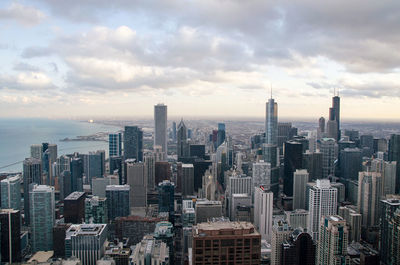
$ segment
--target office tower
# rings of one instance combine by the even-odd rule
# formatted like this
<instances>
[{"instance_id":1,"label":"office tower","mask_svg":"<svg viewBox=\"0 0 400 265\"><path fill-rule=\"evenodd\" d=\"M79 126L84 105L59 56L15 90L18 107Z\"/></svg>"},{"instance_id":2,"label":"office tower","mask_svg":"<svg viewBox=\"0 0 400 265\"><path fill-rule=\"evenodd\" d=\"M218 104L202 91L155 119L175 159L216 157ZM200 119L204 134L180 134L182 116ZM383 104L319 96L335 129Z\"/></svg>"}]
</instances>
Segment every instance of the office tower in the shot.
<instances>
[{"instance_id":1,"label":"office tower","mask_svg":"<svg viewBox=\"0 0 400 265\"><path fill-rule=\"evenodd\" d=\"M155 162L155 184L157 188L158 183L162 182L164 180L171 180L172 175L171 168L171 164L168 162Z\"/></svg>"},{"instance_id":2,"label":"office tower","mask_svg":"<svg viewBox=\"0 0 400 265\"><path fill-rule=\"evenodd\" d=\"M276 219L278 220L274 220L273 229L272 227L271 248L271 265L277 265L281 264L282 254L282 243L286 241L289 237L292 234L293 230L288 223L284 220Z\"/></svg>"},{"instance_id":3,"label":"office tower","mask_svg":"<svg viewBox=\"0 0 400 265\"><path fill-rule=\"evenodd\" d=\"M396 134L392 134L389 141L388 156L388 161L396 161L397 165L396 172L396 193L400 193L400 134L394 135Z\"/></svg>"},{"instance_id":4,"label":"office tower","mask_svg":"<svg viewBox=\"0 0 400 265\"><path fill-rule=\"evenodd\" d=\"M43 185L37 185L35 184L32 189L29 193L30 200L31 227L32 231L31 235L32 245L32 252L43 251L48 251L53 250L53 228L55 220L55 206L54 187Z\"/></svg>"},{"instance_id":5,"label":"office tower","mask_svg":"<svg viewBox=\"0 0 400 265\"><path fill-rule=\"evenodd\" d=\"M316 257L316 245L313 241L310 235L302 229L296 229L290 234L289 238L282 243L282 250L281 265L314 265Z\"/></svg>"},{"instance_id":6,"label":"office tower","mask_svg":"<svg viewBox=\"0 0 400 265\"><path fill-rule=\"evenodd\" d=\"M84 192L79 192L75 191L77 192L73 192L67 196L64 200L64 217L65 223L69 223L78 224L82 223L85 219L85 197L86 197Z\"/></svg>"},{"instance_id":7,"label":"office tower","mask_svg":"<svg viewBox=\"0 0 400 265\"><path fill-rule=\"evenodd\" d=\"M357 203L359 213L363 215L362 222L362 226L366 228L379 225L379 201L381 197L382 191L382 179L380 173L372 172L359 172L358 199L358 205Z\"/></svg>"},{"instance_id":8,"label":"office tower","mask_svg":"<svg viewBox=\"0 0 400 265\"><path fill-rule=\"evenodd\" d=\"M122 156L122 134L120 133L110 133L109 136L109 156L110 158L114 156Z\"/></svg>"},{"instance_id":9,"label":"office tower","mask_svg":"<svg viewBox=\"0 0 400 265\"><path fill-rule=\"evenodd\" d=\"M162 147L162 152L164 152L166 157L167 153L167 141L168 143L167 136L167 106L163 104L158 104L154 106L154 118L155 126L154 141L154 145L158 145Z\"/></svg>"},{"instance_id":10,"label":"office tower","mask_svg":"<svg viewBox=\"0 0 400 265\"><path fill-rule=\"evenodd\" d=\"M350 129L346 129L344 135L348 137L349 141L355 142L359 141L359 131Z\"/></svg>"},{"instance_id":11,"label":"office tower","mask_svg":"<svg viewBox=\"0 0 400 265\"><path fill-rule=\"evenodd\" d=\"M346 225L346 221L340 216L336 215L328 215L321 218L320 225L320 233L318 242L317 259L317 263L315 264L321 265L346 264L350 264L348 255L347 257L348 235L348 230Z\"/></svg>"},{"instance_id":12,"label":"office tower","mask_svg":"<svg viewBox=\"0 0 400 265\"><path fill-rule=\"evenodd\" d=\"M63 171L66 171L64 170L70 171L70 162L71 158L70 157L65 155L62 155L56 159L56 169L55 174L58 178L60 176Z\"/></svg>"},{"instance_id":13,"label":"office tower","mask_svg":"<svg viewBox=\"0 0 400 265\"><path fill-rule=\"evenodd\" d=\"M174 211L174 201L175 187L174 183L173 183L168 180L164 180L164 181L159 183L158 186L158 208L159 212L167 212L169 213L170 221L172 217L173 219Z\"/></svg>"},{"instance_id":14,"label":"office tower","mask_svg":"<svg viewBox=\"0 0 400 265\"><path fill-rule=\"evenodd\" d=\"M261 237L252 224L247 222L239 222L217 221L218 222L204 223L197 224L193 229L192 260L193 264L210 262L214 264L219 264L223 263L232 264L242 264L246 263L251 264L260 264L261 248ZM209 259L208 247L213 249L211 257ZM218 245L211 242L220 242Z\"/></svg>"},{"instance_id":15,"label":"office tower","mask_svg":"<svg viewBox=\"0 0 400 265\"><path fill-rule=\"evenodd\" d=\"M269 243L271 240L272 226L273 204L273 193L269 191L262 186L258 186L260 187L255 187L254 202L254 223L261 235L262 239L267 240Z\"/></svg>"},{"instance_id":16,"label":"office tower","mask_svg":"<svg viewBox=\"0 0 400 265\"><path fill-rule=\"evenodd\" d=\"M128 185L110 185L106 187L106 193L108 213L108 218L110 221L115 219L117 217L130 215L130 186Z\"/></svg>"},{"instance_id":17,"label":"office tower","mask_svg":"<svg viewBox=\"0 0 400 265\"><path fill-rule=\"evenodd\" d=\"M362 150L363 154L363 157L370 157L373 155L374 147L374 140L373 135L361 135L360 138L360 146Z\"/></svg>"},{"instance_id":18,"label":"office tower","mask_svg":"<svg viewBox=\"0 0 400 265\"><path fill-rule=\"evenodd\" d=\"M105 174L104 166L105 164L105 151L103 150L99 150L95 152L90 152L86 155L84 155L84 172L86 176L86 184L91 184L92 177L93 178L99 178L104 176Z\"/></svg>"},{"instance_id":19,"label":"office tower","mask_svg":"<svg viewBox=\"0 0 400 265\"><path fill-rule=\"evenodd\" d=\"M229 197L234 194L248 194L251 196L254 188L252 184L252 178L243 174L244 175L240 175L234 174L228 178L228 183L226 192L228 196L226 197Z\"/></svg>"},{"instance_id":20,"label":"office tower","mask_svg":"<svg viewBox=\"0 0 400 265\"><path fill-rule=\"evenodd\" d=\"M0 241L1 245L0 250L1 255L0 260L3 264L8 263L8 264L17 263L21 262L21 252L20 225L20 211L12 209L0 209Z\"/></svg>"},{"instance_id":21,"label":"office tower","mask_svg":"<svg viewBox=\"0 0 400 265\"><path fill-rule=\"evenodd\" d=\"M1 192L1 205L0 203L1 208L5 209L9 209L20 210L21 208L21 175L18 175L14 176L8 177L0 182Z\"/></svg>"},{"instance_id":22,"label":"office tower","mask_svg":"<svg viewBox=\"0 0 400 265\"><path fill-rule=\"evenodd\" d=\"M114 157L109 157L109 174L116 174L117 172L119 179L119 183L117 184L121 185L126 184L125 181L123 167L123 157L121 156L112 156Z\"/></svg>"},{"instance_id":23,"label":"office tower","mask_svg":"<svg viewBox=\"0 0 400 265\"><path fill-rule=\"evenodd\" d=\"M345 184L348 189L348 180L357 180L358 178L358 174L362 169L362 153L360 149L356 148L345 148L344 150L340 151L339 158L340 177Z\"/></svg>"},{"instance_id":24,"label":"office tower","mask_svg":"<svg viewBox=\"0 0 400 265\"><path fill-rule=\"evenodd\" d=\"M335 95L332 99L332 106L329 110L329 118L327 126L328 133L328 137L333 138L337 141L339 141L341 137L340 122L340 97ZM335 134L336 131L336 136Z\"/></svg>"},{"instance_id":25,"label":"office tower","mask_svg":"<svg viewBox=\"0 0 400 265\"><path fill-rule=\"evenodd\" d=\"M145 235L141 241L133 247L132 253L130 257L130 261L132 265L147 264L146 261L150 264L170 264L169 253L169 248L166 243L165 243L160 240L156 240L153 235Z\"/></svg>"},{"instance_id":26,"label":"office tower","mask_svg":"<svg viewBox=\"0 0 400 265\"><path fill-rule=\"evenodd\" d=\"M276 145L278 144L277 140L278 128L278 107L273 98L271 97L266 104L266 114L265 129L266 139L265 143L269 144Z\"/></svg>"},{"instance_id":27,"label":"office tower","mask_svg":"<svg viewBox=\"0 0 400 265\"><path fill-rule=\"evenodd\" d=\"M325 119L324 117L320 117L319 120L318 124L318 128L317 132L318 138L319 139L323 138L323 134L325 133Z\"/></svg>"},{"instance_id":28,"label":"office tower","mask_svg":"<svg viewBox=\"0 0 400 265\"><path fill-rule=\"evenodd\" d=\"M194 195L194 168L193 164L182 164L182 196Z\"/></svg>"},{"instance_id":29,"label":"office tower","mask_svg":"<svg viewBox=\"0 0 400 265\"><path fill-rule=\"evenodd\" d=\"M262 152L263 158L265 162L270 164L270 168L269 173L267 171L266 179L266 183L260 183L260 185L269 185L269 189L274 193L275 199L278 195L279 189L279 175L278 150L276 145L264 144L262 146ZM269 175L269 180L270 182L268 184L268 173ZM258 162L262 163L263 161L261 160ZM254 171L254 163L253 165L253 173ZM260 173L255 175L260 176ZM257 187L256 183L253 185ZM256 165L256 169L257 171L257 167ZM262 177L261 180L263 179Z\"/></svg>"},{"instance_id":30,"label":"office tower","mask_svg":"<svg viewBox=\"0 0 400 265\"><path fill-rule=\"evenodd\" d=\"M69 171L63 171L59 176L59 180L60 196L60 200L64 200L72 191L72 179L71 172Z\"/></svg>"},{"instance_id":31,"label":"office tower","mask_svg":"<svg viewBox=\"0 0 400 265\"><path fill-rule=\"evenodd\" d=\"M310 180L315 180L321 178L322 178L322 153L318 151L312 153L308 151L306 151L303 155L303 168L307 170L308 171Z\"/></svg>"},{"instance_id":32,"label":"office tower","mask_svg":"<svg viewBox=\"0 0 400 265\"><path fill-rule=\"evenodd\" d=\"M371 161L371 171L375 171L376 172L381 173L382 179L382 196L385 196L391 194L395 194L396 176L396 172L397 162L393 161L385 161L381 159L375 159Z\"/></svg>"},{"instance_id":33,"label":"office tower","mask_svg":"<svg viewBox=\"0 0 400 265\"><path fill-rule=\"evenodd\" d=\"M239 194L232 194L231 199L229 203L229 217L231 221L238 221L236 214L238 208L243 207L250 208L252 205L252 196L246 193L241 193Z\"/></svg>"},{"instance_id":34,"label":"office tower","mask_svg":"<svg viewBox=\"0 0 400 265\"><path fill-rule=\"evenodd\" d=\"M30 157L33 158L41 160L42 158L43 152L43 148L42 144L33 144L32 146L31 144L30 151Z\"/></svg>"},{"instance_id":35,"label":"office tower","mask_svg":"<svg viewBox=\"0 0 400 265\"><path fill-rule=\"evenodd\" d=\"M177 151L178 161L181 161L181 159L187 157L189 154L187 139L187 129L182 119L178 126L177 137Z\"/></svg>"},{"instance_id":36,"label":"office tower","mask_svg":"<svg viewBox=\"0 0 400 265\"><path fill-rule=\"evenodd\" d=\"M76 191L83 191L83 171L84 173L83 160L80 158L75 157L73 158L72 158L70 163L71 179L71 192Z\"/></svg>"},{"instance_id":37,"label":"office tower","mask_svg":"<svg viewBox=\"0 0 400 265\"><path fill-rule=\"evenodd\" d=\"M343 202L346 201L346 189L344 184L340 182L331 182L331 186L337 189L338 193L337 194L338 205L339 204ZM357 187L358 189L358 186Z\"/></svg>"},{"instance_id":38,"label":"office tower","mask_svg":"<svg viewBox=\"0 0 400 265\"><path fill-rule=\"evenodd\" d=\"M172 134L173 142L176 143L177 139L177 126L175 121L173 121L172 126Z\"/></svg>"},{"instance_id":39,"label":"office tower","mask_svg":"<svg viewBox=\"0 0 400 265\"><path fill-rule=\"evenodd\" d=\"M89 195L85 200L85 223L90 223L101 224L108 223L108 213L107 200L106 198L102 198L97 196Z\"/></svg>"},{"instance_id":40,"label":"office tower","mask_svg":"<svg viewBox=\"0 0 400 265\"><path fill-rule=\"evenodd\" d=\"M90 265L96 265L98 260L102 258L104 254L104 245L107 239L108 232L108 228L106 224L79 224L77 225L71 225L66 233L65 243L66 249L66 257L75 257L79 259L83 264Z\"/></svg>"},{"instance_id":41,"label":"office tower","mask_svg":"<svg viewBox=\"0 0 400 265\"><path fill-rule=\"evenodd\" d=\"M388 151L388 142L386 138L374 138L374 153L383 152L383 153Z\"/></svg>"},{"instance_id":42,"label":"office tower","mask_svg":"<svg viewBox=\"0 0 400 265\"><path fill-rule=\"evenodd\" d=\"M279 122L277 126L278 126L278 130L277 145L279 149L280 153L282 153L283 147L284 142L291 140L296 134L297 136L297 128L293 127L292 128L292 123L287 123Z\"/></svg>"},{"instance_id":43,"label":"office tower","mask_svg":"<svg viewBox=\"0 0 400 265\"><path fill-rule=\"evenodd\" d=\"M399 249L399 223L400 195L388 196L386 199L382 200L380 205L381 209L380 234L380 250L381 260L382 264L399 264L400 260L399 253L398 249Z\"/></svg>"},{"instance_id":44,"label":"office tower","mask_svg":"<svg viewBox=\"0 0 400 265\"><path fill-rule=\"evenodd\" d=\"M303 154L302 144L298 142L294 141L289 141L284 143L284 185L283 190L285 195L290 197L293 196L293 175L296 169L301 169L302 167L303 158L302 154Z\"/></svg>"},{"instance_id":45,"label":"office tower","mask_svg":"<svg viewBox=\"0 0 400 265\"><path fill-rule=\"evenodd\" d=\"M356 207L344 206L340 206L342 207L339 207L338 215L342 216L345 219L349 229L349 242L360 242L361 238L361 231L362 215L356 211Z\"/></svg>"},{"instance_id":46,"label":"office tower","mask_svg":"<svg viewBox=\"0 0 400 265\"><path fill-rule=\"evenodd\" d=\"M103 198L106 197L106 187L109 185L119 185L119 180L117 175L107 175L109 176L98 178L93 178L92 181L91 185L92 189L92 195L98 196Z\"/></svg>"},{"instance_id":47,"label":"office tower","mask_svg":"<svg viewBox=\"0 0 400 265\"><path fill-rule=\"evenodd\" d=\"M127 183L130 187L131 192L130 193L130 203L131 207L147 207L147 173L145 165L143 162L135 163L135 160L126 160Z\"/></svg>"},{"instance_id":48,"label":"office tower","mask_svg":"<svg viewBox=\"0 0 400 265\"><path fill-rule=\"evenodd\" d=\"M144 163L147 173L147 189L150 190L154 190L156 186L155 179L155 162L156 162L154 154L150 153L148 153L144 155Z\"/></svg>"},{"instance_id":49,"label":"office tower","mask_svg":"<svg viewBox=\"0 0 400 265\"><path fill-rule=\"evenodd\" d=\"M334 175L334 171L335 151L335 140L332 138L324 138L320 140L320 150L322 154L322 178L327 178L332 175Z\"/></svg>"},{"instance_id":50,"label":"office tower","mask_svg":"<svg viewBox=\"0 0 400 265\"><path fill-rule=\"evenodd\" d=\"M267 189L270 189L271 181L271 164L266 162L263 161L265 160L261 160L261 161L253 163L253 186L256 187L262 185L267 187Z\"/></svg>"},{"instance_id":51,"label":"office tower","mask_svg":"<svg viewBox=\"0 0 400 265\"><path fill-rule=\"evenodd\" d=\"M134 245L140 242L145 235L154 233L155 228L157 223L163 220L162 218L150 217L142 217L133 215L126 217L119 217L115 219L115 237L121 241L124 237L129 239L128 245Z\"/></svg>"},{"instance_id":52,"label":"office tower","mask_svg":"<svg viewBox=\"0 0 400 265\"><path fill-rule=\"evenodd\" d=\"M318 235L321 217L328 215L336 215L337 211L337 189L331 186L330 181L326 179L318 179L315 185L310 188L309 195L309 205L310 219L308 231L312 236L314 240L318 241Z\"/></svg>"},{"instance_id":53,"label":"office tower","mask_svg":"<svg viewBox=\"0 0 400 265\"><path fill-rule=\"evenodd\" d=\"M185 227L192 227L195 223L195 210L192 206L191 208L183 208L182 213L182 225Z\"/></svg>"},{"instance_id":54,"label":"office tower","mask_svg":"<svg viewBox=\"0 0 400 265\"><path fill-rule=\"evenodd\" d=\"M189 149L189 156L192 157L204 159L205 155L205 145L203 144L190 144Z\"/></svg>"},{"instance_id":55,"label":"office tower","mask_svg":"<svg viewBox=\"0 0 400 265\"><path fill-rule=\"evenodd\" d=\"M125 126L124 139L124 158L127 159L135 159L138 161L143 161L143 131L139 128L136 126Z\"/></svg>"},{"instance_id":56,"label":"office tower","mask_svg":"<svg viewBox=\"0 0 400 265\"><path fill-rule=\"evenodd\" d=\"M162 146L157 145L153 145L153 154L155 158L155 160L156 162L161 161L165 161L167 160L167 156L162 150Z\"/></svg>"},{"instance_id":57,"label":"office tower","mask_svg":"<svg viewBox=\"0 0 400 265\"><path fill-rule=\"evenodd\" d=\"M225 140L226 136L225 125L224 123L218 123L217 141L217 147L221 145Z\"/></svg>"},{"instance_id":58,"label":"office tower","mask_svg":"<svg viewBox=\"0 0 400 265\"><path fill-rule=\"evenodd\" d=\"M199 199L196 203L195 208L196 223L198 224L199 223L206 222L214 218L222 217L222 205L220 201L207 201L209 200L199 201Z\"/></svg>"},{"instance_id":59,"label":"office tower","mask_svg":"<svg viewBox=\"0 0 400 265\"><path fill-rule=\"evenodd\" d=\"M53 242L54 258L65 258L65 244L66 232L71 225L71 224L60 223L56 223L56 224L53 228Z\"/></svg>"},{"instance_id":60,"label":"office tower","mask_svg":"<svg viewBox=\"0 0 400 265\"><path fill-rule=\"evenodd\" d=\"M29 193L31 186L31 184L41 184L42 170L41 160L34 158L26 158L23 163L23 172L24 194L24 211L25 223L26 225L30 223L30 212Z\"/></svg>"},{"instance_id":61,"label":"office tower","mask_svg":"<svg viewBox=\"0 0 400 265\"><path fill-rule=\"evenodd\" d=\"M174 245L174 233L173 228L174 230L172 223L166 221L162 221L157 223L153 235L156 240L160 240L166 244L168 245L169 251L170 264L175 264Z\"/></svg>"},{"instance_id":62,"label":"office tower","mask_svg":"<svg viewBox=\"0 0 400 265\"><path fill-rule=\"evenodd\" d=\"M295 209L297 210L289 211L285 211L285 214L286 220L290 226L294 229L300 228L305 229L307 229L309 226L309 213L307 210L301 209Z\"/></svg>"},{"instance_id":63,"label":"office tower","mask_svg":"<svg viewBox=\"0 0 400 265\"><path fill-rule=\"evenodd\" d=\"M298 168L294 173L293 192L293 209L305 209L306 207L306 186L309 181L309 175L307 171L308 170L303 169L299 170Z\"/></svg>"}]
</instances>

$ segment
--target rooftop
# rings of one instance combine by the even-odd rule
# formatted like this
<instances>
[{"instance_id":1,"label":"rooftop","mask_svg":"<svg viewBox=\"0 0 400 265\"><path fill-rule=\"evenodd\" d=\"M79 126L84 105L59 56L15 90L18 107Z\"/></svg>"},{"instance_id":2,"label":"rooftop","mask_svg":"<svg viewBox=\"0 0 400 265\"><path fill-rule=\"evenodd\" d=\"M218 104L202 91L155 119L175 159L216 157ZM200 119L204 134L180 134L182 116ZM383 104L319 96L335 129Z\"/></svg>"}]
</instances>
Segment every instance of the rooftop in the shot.
<instances>
[{"instance_id":1,"label":"rooftop","mask_svg":"<svg viewBox=\"0 0 400 265\"><path fill-rule=\"evenodd\" d=\"M130 190L130 186L128 185L107 185L106 187L106 191L121 190L125 191L129 191Z\"/></svg>"},{"instance_id":2,"label":"rooftop","mask_svg":"<svg viewBox=\"0 0 400 265\"><path fill-rule=\"evenodd\" d=\"M66 232L66 238L70 238L72 236L78 236L93 235L93 236L101 234L103 232L107 225L105 224L79 224L75 225L71 225L69 229Z\"/></svg>"},{"instance_id":3,"label":"rooftop","mask_svg":"<svg viewBox=\"0 0 400 265\"><path fill-rule=\"evenodd\" d=\"M212 236L241 235L260 235L255 229L254 225L249 222L241 222L219 221L215 222L206 222L197 224L193 229L194 237L208 236Z\"/></svg>"},{"instance_id":4,"label":"rooftop","mask_svg":"<svg viewBox=\"0 0 400 265\"><path fill-rule=\"evenodd\" d=\"M73 192L67 196L64 200L76 200L80 198L85 195L85 192L82 192L76 191L74 192Z\"/></svg>"}]
</instances>

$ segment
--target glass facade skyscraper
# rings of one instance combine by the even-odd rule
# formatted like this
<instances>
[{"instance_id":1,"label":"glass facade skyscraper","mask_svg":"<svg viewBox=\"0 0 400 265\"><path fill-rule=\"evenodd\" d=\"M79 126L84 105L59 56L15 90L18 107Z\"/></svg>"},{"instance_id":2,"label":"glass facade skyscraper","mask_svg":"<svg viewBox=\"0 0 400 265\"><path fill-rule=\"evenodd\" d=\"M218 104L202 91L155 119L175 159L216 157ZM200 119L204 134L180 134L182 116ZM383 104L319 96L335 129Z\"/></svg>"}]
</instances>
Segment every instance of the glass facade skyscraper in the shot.
<instances>
[{"instance_id":1,"label":"glass facade skyscraper","mask_svg":"<svg viewBox=\"0 0 400 265\"><path fill-rule=\"evenodd\" d=\"M127 159L135 159L138 161L143 161L143 133L141 129L136 126L125 126L124 139L124 158Z\"/></svg>"},{"instance_id":2,"label":"glass facade skyscraper","mask_svg":"<svg viewBox=\"0 0 400 265\"><path fill-rule=\"evenodd\" d=\"M121 156L122 154L122 134L120 133L111 133L113 134L109 134L109 157L117 156Z\"/></svg>"},{"instance_id":3,"label":"glass facade skyscraper","mask_svg":"<svg viewBox=\"0 0 400 265\"><path fill-rule=\"evenodd\" d=\"M10 209L19 210L22 208L20 207L21 201L21 178L18 174L17 176L13 176L3 180L0 182L1 190L1 208L5 209L6 208Z\"/></svg>"}]
</instances>

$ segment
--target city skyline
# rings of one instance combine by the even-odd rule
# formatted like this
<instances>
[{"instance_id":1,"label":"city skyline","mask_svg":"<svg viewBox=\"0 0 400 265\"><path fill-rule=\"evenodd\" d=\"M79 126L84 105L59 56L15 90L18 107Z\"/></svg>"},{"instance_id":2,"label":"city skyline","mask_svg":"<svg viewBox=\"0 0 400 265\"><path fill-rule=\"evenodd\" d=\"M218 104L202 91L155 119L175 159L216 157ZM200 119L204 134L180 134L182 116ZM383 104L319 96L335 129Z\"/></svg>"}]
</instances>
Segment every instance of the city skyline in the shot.
<instances>
[{"instance_id":1,"label":"city skyline","mask_svg":"<svg viewBox=\"0 0 400 265\"><path fill-rule=\"evenodd\" d=\"M326 108L335 89L340 92L342 119L376 119L397 120L400 77L397 48L400 21L394 12L400 4L396 2L357 1L350 3L342 0L327 4L304 1L300 3L255 1L249 3L208 1L186 3L181 0L157 3L153 7L144 1L132 4L117 0L110 9L106 1L92 2L72 1L67 4L56 1L36 0L32 1L3 1L0 5L1 30L0 53L2 60L0 64L0 117L75 117L83 115L96 116L152 116L152 106L160 102L169 105L169 117L185 115L192 116L262 117L265 101L269 98L271 84L274 98L279 104L279 117L306 118L329 117Z\"/></svg>"}]
</instances>

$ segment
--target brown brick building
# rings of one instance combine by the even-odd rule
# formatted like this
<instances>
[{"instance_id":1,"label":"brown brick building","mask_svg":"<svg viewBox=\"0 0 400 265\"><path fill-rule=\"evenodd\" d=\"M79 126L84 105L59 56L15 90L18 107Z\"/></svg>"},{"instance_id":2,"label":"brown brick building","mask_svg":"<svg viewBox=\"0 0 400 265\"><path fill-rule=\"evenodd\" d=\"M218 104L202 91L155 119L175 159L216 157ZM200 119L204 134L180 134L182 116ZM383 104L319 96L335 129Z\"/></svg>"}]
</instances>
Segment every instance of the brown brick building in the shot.
<instances>
[{"instance_id":1,"label":"brown brick building","mask_svg":"<svg viewBox=\"0 0 400 265\"><path fill-rule=\"evenodd\" d=\"M218 221L216 222L200 223L193 227L192 233L193 233L192 257L193 265L208 264L225 264L229 265L240 264L260 264L261 244L261 236L256 230L252 224L248 222L240 222Z\"/></svg>"}]
</instances>

